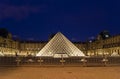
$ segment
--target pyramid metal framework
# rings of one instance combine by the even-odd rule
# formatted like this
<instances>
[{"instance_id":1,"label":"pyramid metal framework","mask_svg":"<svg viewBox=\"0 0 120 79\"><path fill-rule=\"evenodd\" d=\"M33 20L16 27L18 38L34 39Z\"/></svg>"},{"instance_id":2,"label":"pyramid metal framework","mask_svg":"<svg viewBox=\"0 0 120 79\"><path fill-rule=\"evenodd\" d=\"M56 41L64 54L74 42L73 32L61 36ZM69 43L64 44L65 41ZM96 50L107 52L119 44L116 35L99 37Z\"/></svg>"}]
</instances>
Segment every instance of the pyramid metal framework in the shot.
<instances>
[{"instance_id":1,"label":"pyramid metal framework","mask_svg":"<svg viewBox=\"0 0 120 79\"><path fill-rule=\"evenodd\" d=\"M73 57L78 56L76 57L81 56L85 56L82 51L81 51L71 42L61 33L59 32L46 44L36 56L45 56L57 58L66 57Z\"/></svg>"}]
</instances>

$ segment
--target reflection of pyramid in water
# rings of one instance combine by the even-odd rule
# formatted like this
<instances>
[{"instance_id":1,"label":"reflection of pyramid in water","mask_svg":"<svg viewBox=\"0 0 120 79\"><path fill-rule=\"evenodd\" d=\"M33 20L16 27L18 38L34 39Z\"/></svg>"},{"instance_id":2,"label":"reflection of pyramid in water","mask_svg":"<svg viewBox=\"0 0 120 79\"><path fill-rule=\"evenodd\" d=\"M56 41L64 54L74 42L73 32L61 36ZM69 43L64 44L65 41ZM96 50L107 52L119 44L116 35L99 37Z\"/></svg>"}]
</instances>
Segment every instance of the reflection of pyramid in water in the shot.
<instances>
[{"instance_id":1,"label":"reflection of pyramid in water","mask_svg":"<svg viewBox=\"0 0 120 79\"><path fill-rule=\"evenodd\" d=\"M42 47L44 48L36 55L39 56L46 56L59 57L57 58L61 57L65 57L80 56L86 56L82 53L84 52L82 52L73 44L62 34L59 32L44 46L46 47Z\"/></svg>"},{"instance_id":2,"label":"reflection of pyramid in water","mask_svg":"<svg viewBox=\"0 0 120 79\"><path fill-rule=\"evenodd\" d=\"M0 56L4 56L2 52L0 52Z\"/></svg>"}]
</instances>

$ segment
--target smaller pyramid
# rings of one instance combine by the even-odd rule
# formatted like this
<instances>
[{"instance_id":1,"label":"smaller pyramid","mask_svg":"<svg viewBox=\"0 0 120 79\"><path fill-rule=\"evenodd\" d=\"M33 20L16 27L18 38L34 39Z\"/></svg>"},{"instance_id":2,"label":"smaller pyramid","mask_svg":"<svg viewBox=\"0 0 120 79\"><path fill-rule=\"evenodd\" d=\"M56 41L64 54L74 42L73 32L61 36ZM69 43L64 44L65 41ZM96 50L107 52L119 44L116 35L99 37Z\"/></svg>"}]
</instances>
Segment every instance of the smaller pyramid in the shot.
<instances>
[{"instance_id":1,"label":"smaller pyramid","mask_svg":"<svg viewBox=\"0 0 120 79\"><path fill-rule=\"evenodd\" d=\"M4 56L5 55L1 52L0 51L0 56Z\"/></svg>"},{"instance_id":2,"label":"smaller pyramid","mask_svg":"<svg viewBox=\"0 0 120 79\"><path fill-rule=\"evenodd\" d=\"M77 56L75 57L81 56L85 56L83 52L79 50L76 46L65 37L62 33L58 32L47 44L42 48L44 49L40 49L42 50L36 55L39 56L48 56L56 58L67 57L73 57Z\"/></svg>"},{"instance_id":3,"label":"smaller pyramid","mask_svg":"<svg viewBox=\"0 0 120 79\"><path fill-rule=\"evenodd\" d=\"M117 52L114 52L110 55L113 56L120 56Z\"/></svg>"}]
</instances>

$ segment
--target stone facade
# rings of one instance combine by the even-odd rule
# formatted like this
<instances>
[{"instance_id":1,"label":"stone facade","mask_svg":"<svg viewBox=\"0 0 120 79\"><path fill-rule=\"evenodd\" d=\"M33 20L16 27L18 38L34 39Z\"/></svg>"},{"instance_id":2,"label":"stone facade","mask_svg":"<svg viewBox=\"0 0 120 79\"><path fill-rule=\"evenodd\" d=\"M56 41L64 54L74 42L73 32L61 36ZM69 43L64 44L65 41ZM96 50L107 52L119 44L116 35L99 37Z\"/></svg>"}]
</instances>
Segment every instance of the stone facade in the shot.
<instances>
[{"instance_id":1,"label":"stone facade","mask_svg":"<svg viewBox=\"0 0 120 79\"><path fill-rule=\"evenodd\" d=\"M48 42L42 41L21 41L20 44L19 54L24 56L31 55L35 56L47 43Z\"/></svg>"},{"instance_id":2,"label":"stone facade","mask_svg":"<svg viewBox=\"0 0 120 79\"><path fill-rule=\"evenodd\" d=\"M11 33L10 35L9 33L7 38L5 38L0 36L0 52L1 52L5 55L14 56L15 54L19 52L19 44L21 43L16 40L13 40L12 37Z\"/></svg>"},{"instance_id":3,"label":"stone facade","mask_svg":"<svg viewBox=\"0 0 120 79\"><path fill-rule=\"evenodd\" d=\"M86 43L87 55L94 56L103 56L106 55L104 56L108 55L108 56L112 55L112 56L116 55L120 55L120 35L114 35L116 36L112 36L105 39L97 39L93 42L90 42ZM98 36L99 38L99 35Z\"/></svg>"},{"instance_id":4,"label":"stone facade","mask_svg":"<svg viewBox=\"0 0 120 79\"><path fill-rule=\"evenodd\" d=\"M93 41L89 41L82 43L84 42L72 42L82 51L84 51L82 52L86 54L84 55L93 56L104 56L108 55L108 56L112 55L112 56L116 55L120 55L120 35L117 35L105 38L106 39L102 39L100 35L99 35L96 37L98 38ZM0 37L0 53L1 51L4 55L9 56L13 56L18 55L18 54L22 56L26 56L30 55L34 56L49 42L45 41L25 41L13 40L12 38L12 34L9 33L7 37L8 38L5 38L1 36Z\"/></svg>"}]
</instances>

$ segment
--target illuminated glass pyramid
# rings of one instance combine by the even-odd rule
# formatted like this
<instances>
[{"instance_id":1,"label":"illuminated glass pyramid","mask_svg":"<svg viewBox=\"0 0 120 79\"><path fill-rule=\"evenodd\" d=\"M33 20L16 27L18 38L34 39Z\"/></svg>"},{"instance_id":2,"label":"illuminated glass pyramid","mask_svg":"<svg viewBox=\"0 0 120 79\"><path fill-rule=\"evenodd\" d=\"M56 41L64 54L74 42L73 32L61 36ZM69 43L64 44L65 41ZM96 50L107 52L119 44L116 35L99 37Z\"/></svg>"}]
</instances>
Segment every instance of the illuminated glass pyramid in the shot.
<instances>
[{"instance_id":1,"label":"illuminated glass pyramid","mask_svg":"<svg viewBox=\"0 0 120 79\"><path fill-rule=\"evenodd\" d=\"M47 44L42 48L44 49L40 49L42 50L35 56L50 56L56 58L67 57L71 57L78 56L76 57L81 56L85 56L82 51L81 51L73 44L71 44L73 43L69 41L62 33L58 32Z\"/></svg>"}]
</instances>

